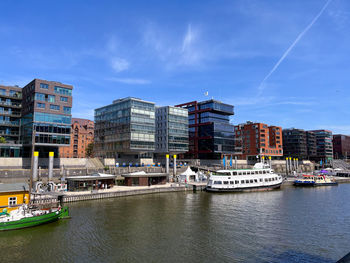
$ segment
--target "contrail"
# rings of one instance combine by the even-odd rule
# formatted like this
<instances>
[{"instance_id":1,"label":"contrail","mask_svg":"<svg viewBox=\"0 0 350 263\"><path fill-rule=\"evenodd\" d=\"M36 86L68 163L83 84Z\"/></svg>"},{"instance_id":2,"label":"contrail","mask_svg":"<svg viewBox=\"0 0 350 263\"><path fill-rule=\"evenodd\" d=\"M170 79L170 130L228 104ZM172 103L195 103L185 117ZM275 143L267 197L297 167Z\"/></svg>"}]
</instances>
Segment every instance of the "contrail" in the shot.
<instances>
[{"instance_id":1,"label":"contrail","mask_svg":"<svg viewBox=\"0 0 350 263\"><path fill-rule=\"evenodd\" d=\"M263 90L263 85L266 80L271 76L278 67L288 55L290 52L299 41L304 35L314 24L322 14L332 0L328 0L320 11L314 18L311 22L297 37L294 41L284 53L282 56L274 66L271 70L265 77L260 84L258 88L259 93L261 93Z\"/></svg>"}]
</instances>

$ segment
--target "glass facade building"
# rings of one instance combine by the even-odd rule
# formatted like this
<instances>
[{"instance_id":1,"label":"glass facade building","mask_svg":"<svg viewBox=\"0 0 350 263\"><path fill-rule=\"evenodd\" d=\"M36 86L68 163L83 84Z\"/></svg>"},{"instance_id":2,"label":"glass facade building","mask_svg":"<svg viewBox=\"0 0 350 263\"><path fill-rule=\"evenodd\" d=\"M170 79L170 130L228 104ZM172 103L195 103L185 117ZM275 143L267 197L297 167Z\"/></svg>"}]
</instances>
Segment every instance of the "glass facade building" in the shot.
<instances>
[{"instance_id":1,"label":"glass facade building","mask_svg":"<svg viewBox=\"0 0 350 263\"><path fill-rule=\"evenodd\" d=\"M23 153L24 157L29 157L31 153L33 137L34 135L35 146L35 150L39 151L41 157L46 157L50 151L55 152L55 156L58 156L58 148L62 146L70 146L70 140L71 119L72 95L72 86L57 82L35 79L23 88L23 94L21 126L21 139L23 146Z\"/></svg>"},{"instance_id":2,"label":"glass facade building","mask_svg":"<svg viewBox=\"0 0 350 263\"><path fill-rule=\"evenodd\" d=\"M210 100L206 101L200 102L195 101L178 105L176 107L184 108L188 110L189 132L189 150L184 157L189 158L212 159L218 159L222 158L222 155L231 154L235 154L235 141L234 126L230 122L230 116L234 115L234 109L233 105L226 104L215 100Z\"/></svg>"},{"instance_id":3,"label":"glass facade building","mask_svg":"<svg viewBox=\"0 0 350 263\"><path fill-rule=\"evenodd\" d=\"M313 159L316 161L322 161L326 163L333 159L333 141L332 143L333 137L332 132L328 130L312 130L311 133L312 131L315 135L316 141L316 155Z\"/></svg>"},{"instance_id":4,"label":"glass facade building","mask_svg":"<svg viewBox=\"0 0 350 263\"><path fill-rule=\"evenodd\" d=\"M188 127L188 110L182 108L167 106L163 107L156 107L156 153L168 153L172 154L179 153L184 153L188 151L189 138Z\"/></svg>"},{"instance_id":5,"label":"glass facade building","mask_svg":"<svg viewBox=\"0 0 350 263\"><path fill-rule=\"evenodd\" d=\"M95 147L95 155L99 157L117 158L121 158L121 155L134 155L135 158L145 157L146 158L151 156L150 152L155 151L155 104L151 102L147 102L136 98L129 97L116 100L111 104L97 109L95 109L95 131L94 135Z\"/></svg>"}]
</instances>

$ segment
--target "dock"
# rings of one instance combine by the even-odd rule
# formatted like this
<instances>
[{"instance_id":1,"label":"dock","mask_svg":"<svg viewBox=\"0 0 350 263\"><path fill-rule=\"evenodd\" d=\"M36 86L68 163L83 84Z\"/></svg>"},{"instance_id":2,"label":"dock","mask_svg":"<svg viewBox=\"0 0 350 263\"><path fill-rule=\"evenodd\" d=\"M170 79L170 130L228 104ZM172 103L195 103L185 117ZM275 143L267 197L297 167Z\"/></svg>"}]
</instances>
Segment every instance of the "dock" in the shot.
<instances>
[{"instance_id":1,"label":"dock","mask_svg":"<svg viewBox=\"0 0 350 263\"><path fill-rule=\"evenodd\" d=\"M110 189L100 190L87 191L77 192L68 192L60 193L63 203L67 203L80 201L99 200L97 199L113 198L131 196L150 194L164 193L175 192L179 192L188 190L184 185L174 184L167 184L165 185L154 186L146 187L132 187L116 186ZM57 202L57 193L48 193L43 196L32 201L33 204L45 204L50 203Z\"/></svg>"}]
</instances>

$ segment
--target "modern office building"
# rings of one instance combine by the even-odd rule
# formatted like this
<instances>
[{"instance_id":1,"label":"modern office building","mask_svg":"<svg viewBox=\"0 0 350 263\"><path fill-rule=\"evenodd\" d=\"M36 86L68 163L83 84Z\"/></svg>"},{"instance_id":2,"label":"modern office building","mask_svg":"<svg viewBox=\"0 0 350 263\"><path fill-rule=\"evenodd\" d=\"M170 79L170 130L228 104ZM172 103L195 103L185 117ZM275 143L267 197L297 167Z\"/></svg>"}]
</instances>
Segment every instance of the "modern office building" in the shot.
<instances>
[{"instance_id":1,"label":"modern office building","mask_svg":"<svg viewBox=\"0 0 350 263\"><path fill-rule=\"evenodd\" d=\"M95 130L94 135L95 153L96 157L113 158L120 162L124 161L142 164L152 159L155 148L155 104L152 102L148 102L137 98L128 97L116 100L111 104L97 109L95 109Z\"/></svg>"},{"instance_id":2,"label":"modern office building","mask_svg":"<svg viewBox=\"0 0 350 263\"><path fill-rule=\"evenodd\" d=\"M305 130L299 129L291 128L289 129L283 129L282 134L283 132L283 148L284 156L287 157L297 158L300 160L304 160L308 158L307 136L307 132Z\"/></svg>"},{"instance_id":3,"label":"modern office building","mask_svg":"<svg viewBox=\"0 0 350 263\"><path fill-rule=\"evenodd\" d=\"M230 116L234 115L234 109L233 105L226 104L216 100L211 99L206 101L200 102L194 101L178 105L175 106L188 109L189 131L189 150L185 155L186 158L215 159L221 159L223 155L235 154L235 149L234 126L230 122Z\"/></svg>"},{"instance_id":4,"label":"modern office building","mask_svg":"<svg viewBox=\"0 0 350 263\"><path fill-rule=\"evenodd\" d=\"M335 134L337 135L333 135L333 144L334 158L337 159L348 159L350 156L350 136L339 134Z\"/></svg>"},{"instance_id":5,"label":"modern office building","mask_svg":"<svg viewBox=\"0 0 350 263\"><path fill-rule=\"evenodd\" d=\"M332 132L328 130L312 130L311 133L312 131L315 135L316 139L316 155L313 159L316 161L322 161L326 163L332 159L333 159L333 145L332 141L333 139Z\"/></svg>"},{"instance_id":6,"label":"modern office building","mask_svg":"<svg viewBox=\"0 0 350 263\"><path fill-rule=\"evenodd\" d=\"M308 159L311 160L315 159L317 155L317 146L316 137L315 133L314 133L310 131L306 131L307 139L307 145Z\"/></svg>"},{"instance_id":7,"label":"modern office building","mask_svg":"<svg viewBox=\"0 0 350 263\"><path fill-rule=\"evenodd\" d=\"M163 107L156 107L156 139L155 143L156 147L156 153L166 153L173 154L184 153L188 151L189 138L188 129L188 110L183 108L174 107L168 106Z\"/></svg>"},{"instance_id":8,"label":"modern office building","mask_svg":"<svg viewBox=\"0 0 350 263\"><path fill-rule=\"evenodd\" d=\"M247 122L248 123L240 124L235 126L236 146L237 152L240 151L237 155L240 159L255 160L260 156L270 157L274 159L280 159L283 155L283 147L282 128L277 126L269 126L263 123L259 123Z\"/></svg>"},{"instance_id":9,"label":"modern office building","mask_svg":"<svg viewBox=\"0 0 350 263\"><path fill-rule=\"evenodd\" d=\"M83 158L87 157L86 152L88 145L93 142L94 138L94 122L90 120L86 119L76 118L72 118L71 133L71 142L70 146L62 147L59 148L59 156L63 158Z\"/></svg>"},{"instance_id":10,"label":"modern office building","mask_svg":"<svg viewBox=\"0 0 350 263\"><path fill-rule=\"evenodd\" d=\"M0 144L0 157L17 157L21 156L20 133L20 125L22 102L22 89L17 86L0 86L0 137L2 137Z\"/></svg>"},{"instance_id":11,"label":"modern office building","mask_svg":"<svg viewBox=\"0 0 350 263\"><path fill-rule=\"evenodd\" d=\"M33 137L35 134L35 150L43 157L48 156L49 151L53 151L57 157L58 155L58 148L62 146L70 146L71 117L72 97L72 86L58 82L35 79L22 89L23 100L22 101L21 132L21 139L23 146L23 157L31 157Z\"/></svg>"}]
</instances>

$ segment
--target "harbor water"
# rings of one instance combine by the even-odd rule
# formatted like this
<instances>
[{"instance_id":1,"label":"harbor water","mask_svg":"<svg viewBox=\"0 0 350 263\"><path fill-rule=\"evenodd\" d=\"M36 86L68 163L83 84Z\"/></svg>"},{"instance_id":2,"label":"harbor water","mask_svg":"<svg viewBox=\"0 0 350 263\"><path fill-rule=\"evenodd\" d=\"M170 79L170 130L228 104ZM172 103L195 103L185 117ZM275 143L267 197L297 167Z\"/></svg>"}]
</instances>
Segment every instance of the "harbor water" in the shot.
<instances>
[{"instance_id":1,"label":"harbor water","mask_svg":"<svg viewBox=\"0 0 350 263\"><path fill-rule=\"evenodd\" d=\"M69 204L71 219L63 220L38 227L0 233L1 262L184 262L335 262L350 251L350 184L341 184L337 186L310 188L295 188L289 185L277 191L228 194L217 194L201 192L185 192L158 194L89 201Z\"/></svg>"}]
</instances>

